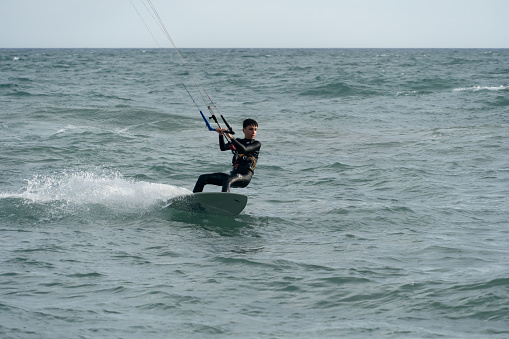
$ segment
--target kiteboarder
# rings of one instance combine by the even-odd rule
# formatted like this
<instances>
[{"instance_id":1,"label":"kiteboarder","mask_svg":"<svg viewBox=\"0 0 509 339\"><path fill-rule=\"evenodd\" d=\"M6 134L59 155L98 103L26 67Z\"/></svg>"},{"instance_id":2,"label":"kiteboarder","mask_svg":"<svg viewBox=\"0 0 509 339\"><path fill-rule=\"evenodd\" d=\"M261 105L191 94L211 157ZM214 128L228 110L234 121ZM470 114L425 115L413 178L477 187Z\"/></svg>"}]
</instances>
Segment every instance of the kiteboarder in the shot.
<instances>
[{"instance_id":1,"label":"kiteboarder","mask_svg":"<svg viewBox=\"0 0 509 339\"><path fill-rule=\"evenodd\" d=\"M198 179L193 190L194 193L203 191L204 186L208 184L222 186L222 192L229 192L231 187L245 187L249 184L254 173L254 168L256 167L261 143L255 139L258 127L258 123L252 119L246 119L243 123L243 128L244 138L233 138L227 129L218 127L215 131L219 133L219 143L221 151L231 150L233 154L232 162L233 168L230 174L220 173L203 174ZM228 138L229 142L225 142L224 136Z\"/></svg>"}]
</instances>

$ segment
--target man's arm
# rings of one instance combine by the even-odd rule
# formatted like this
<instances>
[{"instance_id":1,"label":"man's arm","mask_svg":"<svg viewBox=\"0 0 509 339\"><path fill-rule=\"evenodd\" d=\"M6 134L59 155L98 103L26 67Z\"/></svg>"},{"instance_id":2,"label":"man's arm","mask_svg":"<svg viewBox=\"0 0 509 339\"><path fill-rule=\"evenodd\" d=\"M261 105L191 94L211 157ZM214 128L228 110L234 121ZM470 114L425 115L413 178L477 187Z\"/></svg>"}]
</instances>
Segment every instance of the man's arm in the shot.
<instances>
[{"instance_id":1,"label":"man's arm","mask_svg":"<svg viewBox=\"0 0 509 339\"><path fill-rule=\"evenodd\" d=\"M221 151L225 151L230 150L230 143L225 144L224 137L224 133L225 129L222 129L218 127L216 130L219 134L219 141L220 149Z\"/></svg>"},{"instance_id":2,"label":"man's arm","mask_svg":"<svg viewBox=\"0 0 509 339\"><path fill-rule=\"evenodd\" d=\"M257 141L255 141L249 145L245 146L235 139L231 138L231 144L237 149L238 153L242 154L255 152L260 150L261 146L261 142Z\"/></svg>"}]
</instances>

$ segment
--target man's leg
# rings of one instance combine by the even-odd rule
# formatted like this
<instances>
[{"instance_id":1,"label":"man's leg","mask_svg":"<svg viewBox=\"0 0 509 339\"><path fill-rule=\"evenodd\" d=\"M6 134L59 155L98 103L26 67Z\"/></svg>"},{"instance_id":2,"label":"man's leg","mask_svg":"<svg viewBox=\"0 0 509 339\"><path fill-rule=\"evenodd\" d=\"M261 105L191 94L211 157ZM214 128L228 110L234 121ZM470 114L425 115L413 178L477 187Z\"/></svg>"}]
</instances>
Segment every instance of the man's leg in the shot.
<instances>
[{"instance_id":1,"label":"man's leg","mask_svg":"<svg viewBox=\"0 0 509 339\"><path fill-rule=\"evenodd\" d=\"M230 187L246 187L250 182L252 177L252 173L250 172L246 174L232 173L228 176L227 177L223 184L222 191L223 192L230 192Z\"/></svg>"},{"instance_id":2,"label":"man's leg","mask_svg":"<svg viewBox=\"0 0 509 339\"><path fill-rule=\"evenodd\" d=\"M211 174L204 174L199 177L197 181L193 190L194 193L198 192L202 192L205 185L210 184L216 185L219 186L224 186L224 182L228 179L228 175L224 173L213 173Z\"/></svg>"}]
</instances>

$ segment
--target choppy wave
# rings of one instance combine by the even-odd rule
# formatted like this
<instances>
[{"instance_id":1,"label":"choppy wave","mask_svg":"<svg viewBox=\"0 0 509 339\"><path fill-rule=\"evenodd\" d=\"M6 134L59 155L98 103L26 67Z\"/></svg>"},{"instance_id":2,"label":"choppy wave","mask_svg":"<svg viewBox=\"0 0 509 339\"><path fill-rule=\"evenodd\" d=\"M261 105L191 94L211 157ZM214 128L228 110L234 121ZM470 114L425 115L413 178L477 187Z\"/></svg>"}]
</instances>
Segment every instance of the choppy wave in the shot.
<instances>
[{"instance_id":1,"label":"choppy wave","mask_svg":"<svg viewBox=\"0 0 509 339\"><path fill-rule=\"evenodd\" d=\"M154 208L159 206L172 197L191 193L187 189L167 184L153 183L126 178L118 172L96 170L98 171L66 171L45 175L37 175L27 180L25 185L18 193L0 192L0 199L14 199L21 200L23 206L39 206L39 210L45 209L53 215L64 216L94 209L106 210L114 214L123 214L142 213L150 211Z\"/></svg>"},{"instance_id":2,"label":"choppy wave","mask_svg":"<svg viewBox=\"0 0 509 339\"><path fill-rule=\"evenodd\" d=\"M176 337L221 335L225 337L418 337L508 337L508 307L507 223L509 173L507 163L508 51L448 50L185 50L194 72L239 136L243 117L254 117L260 124L257 138L263 145L253 182L237 192L250 196L243 214L229 219L162 209L168 199L185 193L200 173L230 170L231 153L218 151L218 135L207 131L196 107L181 86L189 77L178 62L167 63L161 50L45 50L1 51L0 124L0 242L1 254L0 337L33 337L36 332L55 337L165 337L171 325ZM201 107L199 95L191 92Z\"/></svg>"},{"instance_id":3,"label":"choppy wave","mask_svg":"<svg viewBox=\"0 0 509 339\"><path fill-rule=\"evenodd\" d=\"M495 91L508 90L509 88L509 86L499 85L501 86L475 86L469 87L455 88L454 91L472 91L474 92L486 90L489 91Z\"/></svg>"}]
</instances>

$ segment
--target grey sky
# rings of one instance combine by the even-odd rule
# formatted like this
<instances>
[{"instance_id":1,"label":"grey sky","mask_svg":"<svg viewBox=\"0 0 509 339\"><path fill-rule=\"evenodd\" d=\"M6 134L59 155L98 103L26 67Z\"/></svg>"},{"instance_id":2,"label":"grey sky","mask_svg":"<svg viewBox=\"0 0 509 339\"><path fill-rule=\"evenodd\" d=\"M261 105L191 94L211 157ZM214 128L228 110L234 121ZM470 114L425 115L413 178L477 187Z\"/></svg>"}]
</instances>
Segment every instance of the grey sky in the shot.
<instances>
[{"instance_id":1,"label":"grey sky","mask_svg":"<svg viewBox=\"0 0 509 339\"><path fill-rule=\"evenodd\" d=\"M308 48L509 48L509 0L258 0L254 1L230 0L151 0L178 48L197 47L239 48L246 47L291 48L295 47ZM0 0L0 48L31 48L132 47L148 48L157 46L129 0ZM159 30L153 25L153 20L146 12L142 12L162 47L170 47L168 41L161 37ZM139 0L131 0L140 11L145 9Z\"/></svg>"}]
</instances>

